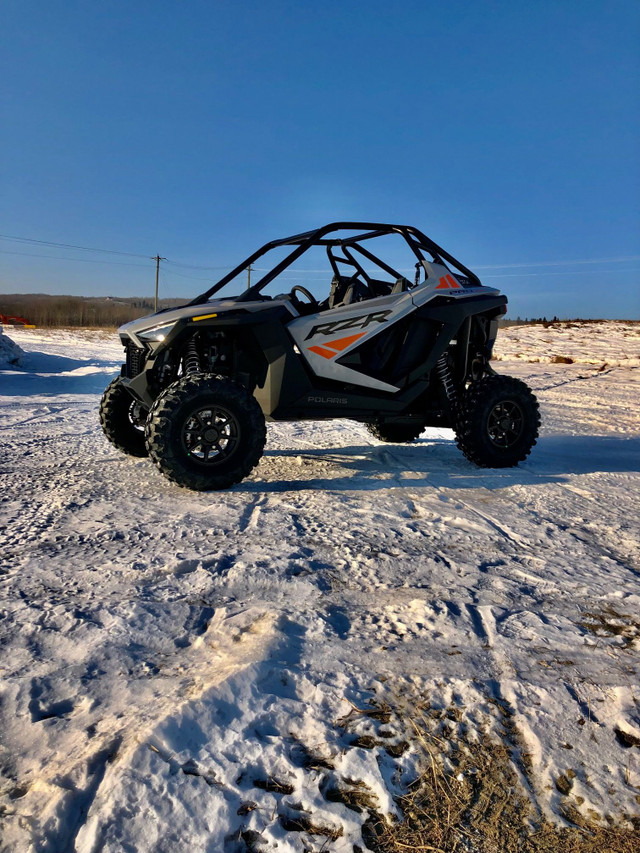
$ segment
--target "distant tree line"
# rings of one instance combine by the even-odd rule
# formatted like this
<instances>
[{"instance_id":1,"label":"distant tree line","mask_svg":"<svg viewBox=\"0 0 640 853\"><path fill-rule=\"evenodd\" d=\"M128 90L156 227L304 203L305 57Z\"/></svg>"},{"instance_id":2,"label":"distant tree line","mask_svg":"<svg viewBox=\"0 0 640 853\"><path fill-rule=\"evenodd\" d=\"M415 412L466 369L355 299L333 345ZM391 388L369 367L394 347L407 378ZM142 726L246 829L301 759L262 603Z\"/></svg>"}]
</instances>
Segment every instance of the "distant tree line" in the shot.
<instances>
[{"instance_id":1,"label":"distant tree line","mask_svg":"<svg viewBox=\"0 0 640 853\"><path fill-rule=\"evenodd\" d=\"M519 316L515 319L505 318L500 320L500 325L507 327L511 326L528 325L541 325L546 328L552 325L560 323L566 324L568 323L597 324L603 321L599 319L567 318L559 318L555 315L550 321L547 317L537 318L522 318ZM610 322L628 322L635 323L635 320L616 320Z\"/></svg>"},{"instance_id":2,"label":"distant tree line","mask_svg":"<svg viewBox=\"0 0 640 853\"><path fill-rule=\"evenodd\" d=\"M553 323L561 322L557 316L555 316L549 321L546 316L541 318L521 318L519 315L515 320L508 318L503 319L501 323L506 326L523 325L542 325L547 326Z\"/></svg>"},{"instance_id":3,"label":"distant tree line","mask_svg":"<svg viewBox=\"0 0 640 853\"><path fill-rule=\"evenodd\" d=\"M0 314L24 317L31 324L41 327L115 327L154 312L154 298L136 297L100 297L58 296L43 294L0 294ZM174 307L185 303L186 299L160 299L159 308Z\"/></svg>"}]
</instances>

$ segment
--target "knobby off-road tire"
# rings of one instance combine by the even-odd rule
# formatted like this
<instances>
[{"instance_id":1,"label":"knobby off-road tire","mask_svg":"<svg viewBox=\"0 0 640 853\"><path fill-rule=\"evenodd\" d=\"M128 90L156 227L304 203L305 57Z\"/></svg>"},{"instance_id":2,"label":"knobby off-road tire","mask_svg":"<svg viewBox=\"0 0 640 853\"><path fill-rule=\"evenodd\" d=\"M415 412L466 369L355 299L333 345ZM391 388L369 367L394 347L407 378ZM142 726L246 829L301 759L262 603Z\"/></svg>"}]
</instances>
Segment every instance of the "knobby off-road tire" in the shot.
<instances>
[{"instance_id":1,"label":"knobby off-road tire","mask_svg":"<svg viewBox=\"0 0 640 853\"><path fill-rule=\"evenodd\" d=\"M481 467L501 468L514 466L527 457L536 441L540 424L539 408L536 398L524 382L508 376L491 375L471 384L460 399L455 418L455 429L458 447L469 460Z\"/></svg>"},{"instance_id":2,"label":"knobby off-road tire","mask_svg":"<svg viewBox=\"0 0 640 853\"><path fill-rule=\"evenodd\" d=\"M367 425L367 429L371 435L380 440L385 442L400 443L406 443L415 441L424 430L424 425L414 424L387 424L382 423Z\"/></svg>"},{"instance_id":3,"label":"knobby off-road tire","mask_svg":"<svg viewBox=\"0 0 640 853\"><path fill-rule=\"evenodd\" d=\"M116 448L129 455L137 457L143 457L147 455L144 432L144 423L147 414L146 410L137 403L121 384L120 379L116 378L107 387L102 397L99 410L100 422L104 433L107 438Z\"/></svg>"},{"instance_id":4,"label":"knobby off-road tire","mask_svg":"<svg viewBox=\"0 0 640 853\"><path fill-rule=\"evenodd\" d=\"M174 382L156 400L151 409L145 428L146 443L150 458L167 478L179 485L197 491L225 489L241 481L258 463L262 455L266 439L266 429L264 417L256 400L243 388L230 380L211 374L193 374Z\"/></svg>"}]
</instances>

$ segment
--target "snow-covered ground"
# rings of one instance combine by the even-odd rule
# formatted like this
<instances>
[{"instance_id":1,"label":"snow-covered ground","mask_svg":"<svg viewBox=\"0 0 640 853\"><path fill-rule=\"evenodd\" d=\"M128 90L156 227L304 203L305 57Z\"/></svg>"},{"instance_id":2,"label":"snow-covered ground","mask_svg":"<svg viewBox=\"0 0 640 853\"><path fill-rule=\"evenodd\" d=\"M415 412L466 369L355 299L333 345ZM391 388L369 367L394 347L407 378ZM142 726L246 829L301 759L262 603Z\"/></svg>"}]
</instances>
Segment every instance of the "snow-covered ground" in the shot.
<instances>
[{"instance_id":1,"label":"snow-covered ground","mask_svg":"<svg viewBox=\"0 0 640 853\"><path fill-rule=\"evenodd\" d=\"M417 748L407 733L413 708L452 709L450 734L488 729L507 741L522 785L541 813L561 824L567 802L587 817L639 814L640 473L640 325L607 323L559 329L513 327L500 332L497 369L528 381L541 401L543 434L529 459L514 470L478 470L461 456L448 430L430 429L413 445L384 445L350 422L269 425L266 455L250 478L226 493L192 493L170 484L149 462L119 455L103 438L97 420L98 397L119 366L122 351L115 333L12 330L10 335L28 354L21 367L0 368L0 773L0 849L8 851L298 851L365 851L360 829L368 813L347 807L345 791L363 791L379 814L395 813L394 798L417 773ZM574 364L547 363L554 354L574 359ZM399 713L373 713L386 702Z\"/></svg>"},{"instance_id":2,"label":"snow-covered ground","mask_svg":"<svg viewBox=\"0 0 640 853\"><path fill-rule=\"evenodd\" d=\"M611 366L635 367L640 366L640 324L622 321L616 322L560 321L545 326L536 325L512 326L501 331L495 359L511 361L516 360L534 363L580 363L606 367Z\"/></svg>"}]
</instances>

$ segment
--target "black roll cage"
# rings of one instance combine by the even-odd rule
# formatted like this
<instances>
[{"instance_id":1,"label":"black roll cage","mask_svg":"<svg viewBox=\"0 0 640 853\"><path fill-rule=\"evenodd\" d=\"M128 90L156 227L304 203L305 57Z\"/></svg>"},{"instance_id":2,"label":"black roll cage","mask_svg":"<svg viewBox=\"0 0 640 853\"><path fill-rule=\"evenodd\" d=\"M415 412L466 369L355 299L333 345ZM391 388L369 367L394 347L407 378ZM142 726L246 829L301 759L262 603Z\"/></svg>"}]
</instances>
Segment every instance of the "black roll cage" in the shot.
<instances>
[{"instance_id":1,"label":"black roll cage","mask_svg":"<svg viewBox=\"0 0 640 853\"><path fill-rule=\"evenodd\" d=\"M354 250L396 278L401 278L399 273L367 249L360 245L363 241L396 233L402 236L420 264L425 260L421 250L427 251L435 262L446 261L462 273L473 285L482 286L479 278L450 254L413 226L360 222L334 222L317 229L277 240L270 241L247 258L210 288L187 304L196 305L207 301L227 284L268 252L276 248L289 245L296 247L292 252L257 282L237 297L235 301L250 301L257 298L264 287L286 269L312 246L325 246L333 272L338 274L337 263L346 263L356 268L356 274L361 273L365 279L369 278L352 254ZM353 230L363 232L350 237L326 237L333 231ZM345 257L337 258L332 251L338 247Z\"/></svg>"}]
</instances>

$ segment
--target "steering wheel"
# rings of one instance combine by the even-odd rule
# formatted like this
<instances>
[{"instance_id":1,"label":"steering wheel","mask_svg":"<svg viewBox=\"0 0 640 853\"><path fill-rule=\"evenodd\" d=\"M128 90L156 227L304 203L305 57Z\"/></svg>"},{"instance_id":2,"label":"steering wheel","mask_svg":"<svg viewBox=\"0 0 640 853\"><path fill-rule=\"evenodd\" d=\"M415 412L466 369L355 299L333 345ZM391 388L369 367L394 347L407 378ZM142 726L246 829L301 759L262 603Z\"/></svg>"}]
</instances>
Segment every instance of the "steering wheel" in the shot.
<instances>
[{"instance_id":1,"label":"steering wheel","mask_svg":"<svg viewBox=\"0 0 640 853\"><path fill-rule=\"evenodd\" d=\"M312 295L308 289L303 286L299 285L295 285L290 292L290 296L295 303L300 301L295 293L298 291L307 298L310 306L314 308L318 306L318 302L316 298Z\"/></svg>"}]
</instances>

